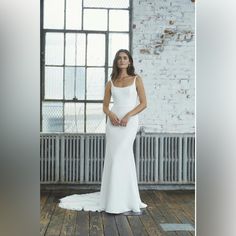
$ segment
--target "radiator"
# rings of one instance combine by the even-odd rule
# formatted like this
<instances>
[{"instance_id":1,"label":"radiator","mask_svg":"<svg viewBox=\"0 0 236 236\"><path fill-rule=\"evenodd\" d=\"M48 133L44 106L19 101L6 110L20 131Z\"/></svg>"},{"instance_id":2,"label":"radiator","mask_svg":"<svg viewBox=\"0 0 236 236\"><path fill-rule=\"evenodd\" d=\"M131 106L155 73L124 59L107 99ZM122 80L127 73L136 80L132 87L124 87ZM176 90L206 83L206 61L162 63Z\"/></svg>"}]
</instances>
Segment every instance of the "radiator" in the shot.
<instances>
[{"instance_id":1,"label":"radiator","mask_svg":"<svg viewBox=\"0 0 236 236\"><path fill-rule=\"evenodd\" d=\"M101 183L105 153L105 134L92 134L40 133L40 181L42 184L55 183L87 183ZM136 137L133 147L137 174L138 183L162 184L164 183L195 184L195 138L194 134L156 134L147 133L143 134L139 133Z\"/></svg>"}]
</instances>

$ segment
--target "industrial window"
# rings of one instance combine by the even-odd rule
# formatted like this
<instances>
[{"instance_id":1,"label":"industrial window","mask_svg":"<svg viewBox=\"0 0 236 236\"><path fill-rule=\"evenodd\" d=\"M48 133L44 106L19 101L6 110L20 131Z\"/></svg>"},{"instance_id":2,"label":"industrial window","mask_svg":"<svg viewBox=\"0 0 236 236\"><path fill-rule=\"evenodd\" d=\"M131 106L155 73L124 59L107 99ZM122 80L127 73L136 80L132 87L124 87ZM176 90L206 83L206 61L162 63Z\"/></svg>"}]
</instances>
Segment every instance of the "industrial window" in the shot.
<instances>
[{"instance_id":1,"label":"industrial window","mask_svg":"<svg viewBox=\"0 0 236 236\"><path fill-rule=\"evenodd\" d=\"M110 78L113 59L116 51L121 48L131 50L131 0L41 0L41 107L41 111L40 128L41 132L95 133L104 133L105 129L106 117L102 110L102 106L105 84Z\"/></svg>"}]
</instances>

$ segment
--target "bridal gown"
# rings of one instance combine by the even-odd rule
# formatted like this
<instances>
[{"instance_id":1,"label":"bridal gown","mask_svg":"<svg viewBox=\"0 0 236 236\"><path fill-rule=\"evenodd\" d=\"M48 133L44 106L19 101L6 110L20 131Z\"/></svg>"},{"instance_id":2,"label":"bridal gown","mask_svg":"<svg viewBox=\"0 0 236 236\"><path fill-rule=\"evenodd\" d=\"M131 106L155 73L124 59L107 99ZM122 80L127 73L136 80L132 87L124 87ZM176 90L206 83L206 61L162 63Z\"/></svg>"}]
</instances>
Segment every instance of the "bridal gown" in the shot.
<instances>
[{"instance_id":1,"label":"bridal gown","mask_svg":"<svg viewBox=\"0 0 236 236\"><path fill-rule=\"evenodd\" d=\"M141 212L141 208L147 207L147 205L141 201L139 193L133 150L133 145L138 129L138 114L130 117L126 126L113 126L109 119L107 120L106 129L106 148L105 153L104 166L102 175L101 188L99 192L83 194L73 194L60 199L59 207L72 210L99 211L104 211L110 213L117 214L131 211L134 212ZM118 117L120 119L124 116L137 105L137 98L138 98L135 83L136 77L131 85L124 87L115 87L111 80L111 92L114 103L111 109Z\"/></svg>"}]
</instances>

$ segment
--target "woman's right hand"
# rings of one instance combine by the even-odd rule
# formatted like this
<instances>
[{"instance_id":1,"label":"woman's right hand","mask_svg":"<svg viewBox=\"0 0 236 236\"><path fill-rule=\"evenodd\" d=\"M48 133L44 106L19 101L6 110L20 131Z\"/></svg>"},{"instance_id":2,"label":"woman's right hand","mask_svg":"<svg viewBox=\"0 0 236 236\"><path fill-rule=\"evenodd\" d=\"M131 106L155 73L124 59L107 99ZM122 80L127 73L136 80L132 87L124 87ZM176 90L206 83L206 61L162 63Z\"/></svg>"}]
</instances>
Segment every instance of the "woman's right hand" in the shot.
<instances>
[{"instance_id":1,"label":"woman's right hand","mask_svg":"<svg viewBox=\"0 0 236 236\"><path fill-rule=\"evenodd\" d=\"M110 111L108 115L108 116L110 120L113 125L118 126L120 125L120 121L116 114Z\"/></svg>"}]
</instances>

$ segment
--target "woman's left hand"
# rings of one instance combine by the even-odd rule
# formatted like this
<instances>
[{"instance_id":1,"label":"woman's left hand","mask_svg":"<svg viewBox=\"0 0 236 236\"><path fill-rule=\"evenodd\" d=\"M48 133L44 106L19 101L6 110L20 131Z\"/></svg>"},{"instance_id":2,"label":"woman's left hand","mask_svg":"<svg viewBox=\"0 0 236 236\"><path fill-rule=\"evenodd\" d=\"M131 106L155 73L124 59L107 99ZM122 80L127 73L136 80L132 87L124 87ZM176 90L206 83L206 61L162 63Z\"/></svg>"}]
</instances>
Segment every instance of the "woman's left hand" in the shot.
<instances>
[{"instance_id":1,"label":"woman's left hand","mask_svg":"<svg viewBox=\"0 0 236 236\"><path fill-rule=\"evenodd\" d=\"M130 117L127 113L121 120L120 122L120 126L126 126Z\"/></svg>"}]
</instances>

